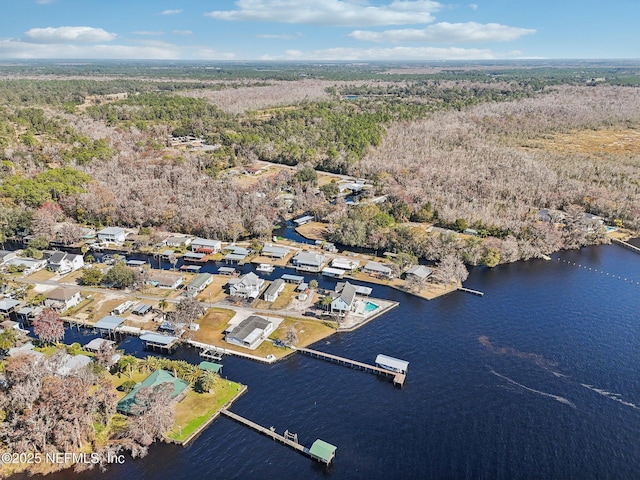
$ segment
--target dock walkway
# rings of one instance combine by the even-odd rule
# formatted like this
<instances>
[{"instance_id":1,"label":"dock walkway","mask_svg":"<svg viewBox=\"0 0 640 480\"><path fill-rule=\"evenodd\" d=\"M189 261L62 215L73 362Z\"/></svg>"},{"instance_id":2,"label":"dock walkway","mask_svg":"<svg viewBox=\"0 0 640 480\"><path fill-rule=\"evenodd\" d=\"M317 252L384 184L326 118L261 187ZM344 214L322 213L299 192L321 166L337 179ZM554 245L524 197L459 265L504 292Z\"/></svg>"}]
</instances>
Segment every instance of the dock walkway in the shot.
<instances>
[{"instance_id":1,"label":"dock walkway","mask_svg":"<svg viewBox=\"0 0 640 480\"><path fill-rule=\"evenodd\" d=\"M640 253L640 248L622 240L615 238L611 238L612 242L637 253Z\"/></svg>"},{"instance_id":2,"label":"dock walkway","mask_svg":"<svg viewBox=\"0 0 640 480\"><path fill-rule=\"evenodd\" d=\"M396 372L372 365L367 364L335 355L310 349L306 348L296 348L296 350L304 354L331 362L370 373L382 376L392 379L394 384L402 387L406 378L406 374Z\"/></svg>"},{"instance_id":3,"label":"dock walkway","mask_svg":"<svg viewBox=\"0 0 640 480\"><path fill-rule=\"evenodd\" d=\"M483 292L476 290L471 289L464 287L458 287L457 290L468 293L471 293L479 296L483 296L484 294Z\"/></svg>"}]
</instances>

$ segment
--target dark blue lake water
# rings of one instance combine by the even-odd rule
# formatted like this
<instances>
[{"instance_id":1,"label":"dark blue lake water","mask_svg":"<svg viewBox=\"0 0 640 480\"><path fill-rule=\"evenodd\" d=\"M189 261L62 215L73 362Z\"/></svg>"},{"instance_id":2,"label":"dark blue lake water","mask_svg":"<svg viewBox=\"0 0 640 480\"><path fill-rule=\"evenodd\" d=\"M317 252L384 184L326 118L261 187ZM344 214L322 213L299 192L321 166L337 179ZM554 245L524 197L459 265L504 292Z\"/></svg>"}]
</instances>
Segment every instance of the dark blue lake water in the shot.
<instances>
[{"instance_id":1,"label":"dark blue lake water","mask_svg":"<svg viewBox=\"0 0 640 480\"><path fill-rule=\"evenodd\" d=\"M248 392L233 405L232 410L263 425L297 433L301 443L309 445L318 437L337 446L335 463L327 469L292 450L226 418L219 418L187 448L162 444L152 446L148 456L108 470L79 476L69 473L50 475L49 479L98 477L109 479L445 479L631 479L640 476L640 256L613 244L556 254L550 262L534 261L474 270L465 285L485 292L484 298L457 292L429 303L385 287L375 287L372 295L399 301L401 306L353 333L334 335L313 348L371 363L379 352L410 361L407 381L403 389L365 373L297 355L271 366L225 356L224 375L248 385ZM141 349L133 338L123 345L132 352ZM181 353L197 361L195 350Z\"/></svg>"}]
</instances>

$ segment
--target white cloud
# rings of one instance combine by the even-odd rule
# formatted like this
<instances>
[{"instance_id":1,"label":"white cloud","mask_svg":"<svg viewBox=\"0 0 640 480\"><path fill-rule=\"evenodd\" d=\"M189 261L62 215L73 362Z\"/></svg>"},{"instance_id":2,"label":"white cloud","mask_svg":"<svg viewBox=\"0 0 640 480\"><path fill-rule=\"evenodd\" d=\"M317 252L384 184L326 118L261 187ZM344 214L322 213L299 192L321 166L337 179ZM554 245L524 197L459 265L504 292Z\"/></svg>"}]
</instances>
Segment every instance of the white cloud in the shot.
<instances>
[{"instance_id":1,"label":"white cloud","mask_svg":"<svg viewBox=\"0 0 640 480\"><path fill-rule=\"evenodd\" d=\"M27 31L26 34L30 41L41 43L65 43L69 42L90 43L110 41L116 38L116 34L107 32L101 28L85 27L48 27L46 28L33 28Z\"/></svg>"},{"instance_id":2,"label":"white cloud","mask_svg":"<svg viewBox=\"0 0 640 480\"><path fill-rule=\"evenodd\" d=\"M164 32L162 31L135 31L133 32L135 35L148 36L159 36L164 34Z\"/></svg>"},{"instance_id":3,"label":"white cloud","mask_svg":"<svg viewBox=\"0 0 640 480\"><path fill-rule=\"evenodd\" d=\"M404 47L362 49L358 48L336 48L317 50L309 52L305 52L298 50L286 50L284 54L279 56L265 55L260 59L265 60L302 60L325 61L374 61L397 60L480 60L502 58L511 58L514 54L519 56L520 52L510 52L506 54L498 54L486 49L471 49L454 47L446 48L424 47Z\"/></svg>"},{"instance_id":4,"label":"white cloud","mask_svg":"<svg viewBox=\"0 0 640 480\"><path fill-rule=\"evenodd\" d=\"M167 9L169 10L165 10L160 13L162 15L176 15L182 13L183 10L181 9Z\"/></svg>"},{"instance_id":5,"label":"white cloud","mask_svg":"<svg viewBox=\"0 0 640 480\"><path fill-rule=\"evenodd\" d=\"M184 36L188 36L193 34L194 33L190 30L173 30L172 33L176 35Z\"/></svg>"},{"instance_id":6,"label":"white cloud","mask_svg":"<svg viewBox=\"0 0 640 480\"><path fill-rule=\"evenodd\" d=\"M476 4L470 4L467 6L473 10L477 10L479 6Z\"/></svg>"},{"instance_id":7,"label":"white cloud","mask_svg":"<svg viewBox=\"0 0 640 480\"><path fill-rule=\"evenodd\" d=\"M33 43L11 39L0 40L0 58L20 58L24 59L45 58L102 59L180 59L181 50L177 47L168 48L166 44L161 46L100 45L64 44L57 43L49 44Z\"/></svg>"},{"instance_id":8,"label":"white cloud","mask_svg":"<svg viewBox=\"0 0 640 480\"><path fill-rule=\"evenodd\" d=\"M261 34L255 35L259 38L267 39L286 40L293 40L301 37L303 35L299 32L295 33L297 34Z\"/></svg>"},{"instance_id":9,"label":"white cloud","mask_svg":"<svg viewBox=\"0 0 640 480\"><path fill-rule=\"evenodd\" d=\"M436 42L449 43L472 42L492 42L511 41L536 32L535 30L508 26L495 23L481 24L474 22L452 24L447 22L442 22L419 29L405 29L387 30L382 32L357 30L349 34L352 38L365 41L390 43L411 42Z\"/></svg>"},{"instance_id":10,"label":"white cloud","mask_svg":"<svg viewBox=\"0 0 640 480\"><path fill-rule=\"evenodd\" d=\"M44 5L49 4L54 2L56 0L36 0L36 3L39 4Z\"/></svg>"},{"instance_id":11,"label":"white cloud","mask_svg":"<svg viewBox=\"0 0 640 480\"><path fill-rule=\"evenodd\" d=\"M306 0L237 0L236 4L237 10L215 11L204 14L215 19L233 21L253 21L320 25L341 26L361 26L394 25L429 23L434 21L433 13L441 9L441 3L429 0L394 0L386 5L374 6L362 1L334 0L326 0L310 2Z\"/></svg>"}]
</instances>

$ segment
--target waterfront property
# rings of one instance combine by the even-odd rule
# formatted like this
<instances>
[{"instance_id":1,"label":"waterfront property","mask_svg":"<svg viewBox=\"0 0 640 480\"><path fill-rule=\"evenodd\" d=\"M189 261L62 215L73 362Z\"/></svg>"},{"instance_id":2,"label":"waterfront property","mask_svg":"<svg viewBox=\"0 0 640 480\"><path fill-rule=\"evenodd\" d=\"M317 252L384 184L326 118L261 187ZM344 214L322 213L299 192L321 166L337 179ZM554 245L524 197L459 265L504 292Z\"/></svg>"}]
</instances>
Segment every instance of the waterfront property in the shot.
<instances>
[{"instance_id":1,"label":"waterfront property","mask_svg":"<svg viewBox=\"0 0 640 480\"><path fill-rule=\"evenodd\" d=\"M104 243L113 243L120 244L124 242L126 238L127 233L124 228L116 227L106 227L98 232L97 236L100 241Z\"/></svg>"},{"instance_id":2,"label":"waterfront property","mask_svg":"<svg viewBox=\"0 0 640 480\"><path fill-rule=\"evenodd\" d=\"M328 464L334 459L337 447L322 440L316 439L309 450L309 455L314 459L323 463Z\"/></svg>"},{"instance_id":3,"label":"waterfront property","mask_svg":"<svg viewBox=\"0 0 640 480\"><path fill-rule=\"evenodd\" d=\"M300 251L295 255L291 261L296 270L301 270L313 272L320 272L322 268L326 261L326 256L313 252L304 251Z\"/></svg>"},{"instance_id":4,"label":"waterfront property","mask_svg":"<svg viewBox=\"0 0 640 480\"><path fill-rule=\"evenodd\" d=\"M282 259L288 255L290 251L288 247L275 246L269 243L265 243L259 255L270 257L276 259Z\"/></svg>"},{"instance_id":5,"label":"waterfront property","mask_svg":"<svg viewBox=\"0 0 640 480\"><path fill-rule=\"evenodd\" d=\"M156 333L149 332L141 334L140 339L144 344L147 349L155 350L157 349L165 353L172 353L180 340L178 337ZM182 328L180 327L173 327L173 332L177 328Z\"/></svg>"},{"instance_id":6,"label":"waterfront property","mask_svg":"<svg viewBox=\"0 0 640 480\"><path fill-rule=\"evenodd\" d=\"M390 278L392 277L392 269L388 266L384 264L377 262L369 261L363 268L364 272L372 276L376 276Z\"/></svg>"},{"instance_id":7,"label":"waterfront property","mask_svg":"<svg viewBox=\"0 0 640 480\"><path fill-rule=\"evenodd\" d=\"M283 274L281 278L286 282L295 284L299 285L303 283L304 282L304 278L305 277L296 275L288 274Z\"/></svg>"},{"instance_id":8,"label":"waterfront property","mask_svg":"<svg viewBox=\"0 0 640 480\"><path fill-rule=\"evenodd\" d=\"M198 367L203 370L207 371L211 371L217 374L221 374L223 366L222 364L214 362L205 361L201 361Z\"/></svg>"},{"instance_id":9,"label":"waterfront property","mask_svg":"<svg viewBox=\"0 0 640 480\"><path fill-rule=\"evenodd\" d=\"M345 316L355 308L356 290L355 286L347 282L343 286L341 292L331 302L330 306L332 315Z\"/></svg>"},{"instance_id":10,"label":"waterfront property","mask_svg":"<svg viewBox=\"0 0 640 480\"><path fill-rule=\"evenodd\" d=\"M8 315L15 311L16 308L21 305L21 302L10 298L3 298L0 302L0 314Z\"/></svg>"},{"instance_id":11,"label":"waterfront property","mask_svg":"<svg viewBox=\"0 0 640 480\"><path fill-rule=\"evenodd\" d=\"M218 272L219 275L234 276L238 274L239 272L235 268L231 267L226 267L222 266L224 267L219 267Z\"/></svg>"},{"instance_id":12,"label":"waterfront property","mask_svg":"<svg viewBox=\"0 0 640 480\"><path fill-rule=\"evenodd\" d=\"M207 257L206 259L207 254L206 253L198 252L186 252L183 256L183 261L188 262L200 263L204 263L207 261Z\"/></svg>"},{"instance_id":13,"label":"waterfront property","mask_svg":"<svg viewBox=\"0 0 640 480\"><path fill-rule=\"evenodd\" d=\"M183 282L184 276L178 273L166 272L168 271L151 270L146 283L151 285L155 287L166 289L171 289L176 290Z\"/></svg>"},{"instance_id":14,"label":"waterfront property","mask_svg":"<svg viewBox=\"0 0 640 480\"><path fill-rule=\"evenodd\" d=\"M47 293L44 302L44 306L61 311L71 308L79 304L81 300L80 290L78 290L62 287L57 287Z\"/></svg>"},{"instance_id":15,"label":"waterfront property","mask_svg":"<svg viewBox=\"0 0 640 480\"><path fill-rule=\"evenodd\" d=\"M310 215L306 215L304 216L303 216L293 220L293 223L298 227L304 225L313 221L314 217Z\"/></svg>"},{"instance_id":16,"label":"waterfront property","mask_svg":"<svg viewBox=\"0 0 640 480\"><path fill-rule=\"evenodd\" d=\"M231 344L254 350L271 334L275 328L274 324L271 320L255 315L251 315L229 330L225 331L225 341Z\"/></svg>"},{"instance_id":17,"label":"waterfront property","mask_svg":"<svg viewBox=\"0 0 640 480\"><path fill-rule=\"evenodd\" d=\"M347 272L351 272L357 269L360 265L360 261L343 257L337 257L332 260L331 264L331 268L343 270Z\"/></svg>"},{"instance_id":18,"label":"waterfront property","mask_svg":"<svg viewBox=\"0 0 640 480\"><path fill-rule=\"evenodd\" d=\"M170 247L183 248L189 246L192 242L192 237L186 236L171 236L164 240L163 244Z\"/></svg>"},{"instance_id":19,"label":"waterfront property","mask_svg":"<svg viewBox=\"0 0 640 480\"><path fill-rule=\"evenodd\" d=\"M213 282L213 275L208 273L200 273L187 285L186 290L190 295L195 296L202 291L209 285Z\"/></svg>"},{"instance_id":20,"label":"waterfront property","mask_svg":"<svg viewBox=\"0 0 640 480\"><path fill-rule=\"evenodd\" d=\"M59 274L64 274L69 273L83 267L84 265L84 261L83 256L64 252L55 252L48 259L47 269L55 272Z\"/></svg>"},{"instance_id":21,"label":"waterfront property","mask_svg":"<svg viewBox=\"0 0 640 480\"><path fill-rule=\"evenodd\" d=\"M375 364L378 366L385 369L398 373L406 374L408 369L409 362L385 355L380 354L376 356Z\"/></svg>"},{"instance_id":22,"label":"waterfront property","mask_svg":"<svg viewBox=\"0 0 640 480\"><path fill-rule=\"evenodd\" d=\"M275 302L275 301L283 290L285 286L285 283L283 279L276 279L267 289L264 294L264 299L268 302Z\"/></svg>"},{"instance_id":23,"label":"waterfront property","mask_svg":"<svg viewBox=\"0 0 640 480\"><path fill-rule=\"evenodd\" d=\"M229 281L229 287L230 295L251 299L258 298L263 287L265 281L252 272L250 272L237 279L233 279Z\"/></svg>"},{"instance_id":24,"label":"waterfront property","mask_svg":"<svg viewBox=\"0 0 640 480\"><path fill-rule=\"evenodd\" d=\"M201 253L212 254L218 253L222 247L222 242L218 240L207 239L203 238L195 238L191 243L191 250L195 252Z\"/></svg>"},{"instance_id":25,"label":"waterfront property","mask_svg":"<svg viewBox=\"0 0 640 480\"><path fill-rule=\"evenodd\" d=\"M165 383L173 384L173 391L170 398L176 399L178 402L184 398L189 384L183 380L173 376L170 372L163 370L156 370L144 380L136 385L117 405L117 411L124 414L133 415L140 415L146 411L146 405L137 403L136 396L141 388L152 388Z\"/></svg>"},{"instance_id":26,"label":"waterfront property","mask_svg":"<svg viewBox=\"0 0 640 480\"><path fill-rule=\"evenodd\" d=\"M407 270L405 275L407 279L412 278L412 277L418 280L425 280L434 272L429 268L423 265L416 265Z\"/></svg>"},{"instance_id":27,"label":"waterfront property","mask_svg":"<svg viewBox=\"0 0 640 480\"><path fill-rule=\"evenodd\" d=\"M101 319L95 323L94 328L95 328L102 333L107 333L111 335L119 330L126 319L116 316L106 316Z\"/></svg>"},{"instance_id":28,"label":"waterfront property","mask_svg":"<svg viewBox=\"0 0 640 480\"><path fill-rule=\"evenodd\" d=\"M327 267L326 267L322 269L321 274L324 276L341 279L344 275L346 270L342 270L337 268Z\"/></svg>"}]
</instances>

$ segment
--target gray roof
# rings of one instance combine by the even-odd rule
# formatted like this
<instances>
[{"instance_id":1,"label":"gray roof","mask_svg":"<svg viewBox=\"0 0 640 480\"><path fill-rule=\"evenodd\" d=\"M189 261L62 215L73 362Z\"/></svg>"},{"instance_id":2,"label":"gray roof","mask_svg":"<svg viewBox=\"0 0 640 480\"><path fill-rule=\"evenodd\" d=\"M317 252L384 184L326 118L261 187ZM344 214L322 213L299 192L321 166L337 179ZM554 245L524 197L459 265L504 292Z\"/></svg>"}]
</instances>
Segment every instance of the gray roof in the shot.
<instances>
[{"instance_id":1,"label":"gray roof","mask_svg":"<svg viewBox=\"0 0 640 480\"><path fill-rule=\"evenodd\" d=\"M122 233L125 233L125 229L120 227L106 227L98 232L98 235L118 235Z\"/></svg>"},{"instance_id":2,"label":"gray roof","mask_svg":"<svg viewBox=\"0 0 640 480\"><path fill-rule=\"evenodd\" d=\"M154 344L166 346L170 345L179 339L176 337L154 333L146 333L142 335L141 334L140 339L144 342L152 343Z\"/></svg>"},{"instance_id":3,"label":"gray roof","mask_svg":"<svg viewBox=\"0 0 640 480\"><path fill-rule=\"evenodd\" d=\"M320 266L326 261L326 257L320 254L312 252L301 252L303 251L297 253L294 257L295 262L299 264L309 265Z\"/></svg>"},{"instance_id":4,"label":"gray roof","mask_svg":"<svg viewBox=\"0 0 640 480\"><path fill-rule=\"evenodd\" d=\"M433 271L429 268L423 265L417 265L412 267L405 273L408 275L414 275L420 278L424 279L431 275Z\"/></svg>"},{"instance_id":5,"label":"gray roof","mask_svg":"<svg viewBox=\"0 0 640 480\"><path fill-rule=\"evenodd\" d=\"M408 367L409 362L399 359L381 354L376 357L375 363L385 368L389 368L392 370L397 371L406 372Z\"/></svg>"},{"instance_id":6,"label":"gray roof","mask_svg":"<svg viewBox=\"0 0 640 480\"><path fill-rule=\"evenodd\" d=\"M212 275L208 273L200 273L188 284L187 288L198 289L202 288L202 286L206 284L212 277Z\"/></svg>"},{"instance_id":7,"label":"gray roof","mask_svg":"<svg viewBox=\"0 0 640 480\"><path fill-rule=\"evenodd\" d=\"M85 344L84 349L90 351L97 351L105 344L112 346L117 342L114 341L102 338L96 338Z\"/></svg>"},{"instance_id":8,"label":"gray roof","mask_svg":"<svg viewBox=\"0 0 640 480\"><path fill-rule=\"evenodd\" d=\"M277 294L279 289L285 284L284 280L280 279L276 279L267 289L264 294L265 298L268 296L276 295Z\"/></svg>"},{"instance_id":9,"label":"gray roof","mask_svg":"<svg viewBox=\"0 0 640 480\"><path fill-rule=\"evenodd\" d=\"M365 270L368 270L382 273L389 274L392 272L391 268L383 264L377 262L369 261L364 267Z\"/></svg>"},{"instance_id":10,"label":"gray roof","mask_svg":"<svg viewBox=\"0 0 640 480\"><path fill-rule=\"evenodd\" d=\"M123 323L124 323L125 319L121 317L113 316L107 316L95 323L94 327L99 329L114 330Z\"/></svg>"},{"instance_id":11,"label":"gray roof","mask_svg":"<svg viewBox=\"0 0 640 480\"><path fill-rule=\"evenodd\" d=\"M264 318L254 315L252 315L242 321L227 334L241 341L245 341L256 329L262 330L264 331L272 322Z\"/></svg>"},{"instance_id":12,"label":"gray roof","mask_svg":"<svg viewBox=\"0 0 640 480\"><path fill-rule=\"evenodd\" d=\"M6 312L11 310L21 304L21 302L19 301L7 298L3 298L5 299L0 300L0 311L2 311Z\"/></svg>"},{"instance_id":13,"label":"gray roof","mask_svg":"<svg viewBox=\"0 0 640 480\"><path fill-rule=\"evenodd\" d=\"M237 261L244 260L246 257L247 256L243 254L239 254L232 253L225 255L225 260Z\"/></svg>"},{"instance_id":14,"label":"gray roof","mask_svg":"<svg viewBox=\"0 0 640 480\"><path fill-rule=\"evenodd\" d=\"M206 255L205 253L190 252L186 252L184 255L185 260L186 259L191 259L189 258L196 259L202 259L207 256Z\"/></svg>"},{"instance_id":15,"label":"gray roof","mask_svg":"<svg viewBox=\"0 0 640 480\"><path fill-rule=\"evenodd\" d=\"M357 294L364 295L370 295L372 292L372 288L359 285L350 284L355 288ZM349 282L339 282L336 284L335 291L337 294L341 293L344 288L344 286Z\"/></svg>"},{"instance_id":16,"label":"gray roof","mask_svg":"<svg viewBox=\"0 0 640 480\"><path fill-rule=\"evenodd\" d=\"M212 247L212 248L221 246L221 242L222 241L203 238L196 238L191 242L192 247L195 246Z\"/></svg>"},{"instance_id":17,"label":"gray roof","mask_svg":"<svg viewBox=\"0 0 640 480\"><path fill-rule=\"evenodd\" d=\"M264 280L259 277L254 273L253 272L249 272L241 277L237 283L241 283L246 286L260 286Z\"/></svg>"},{"instance_id":18,"label":"gray roof","mask_svg":"<svg viewBox=\"0 0 640 480\"><path fill-rule=\"evenodd\" d=\"M345 282L345 284L340 294L340 298L348 305L351 306L355 298L356 293L356 289L354 285L350 284L349 282Z\"/></svg>"},{"instance_id":19,"label":"gray roof","mask_svg":"<svg viewBox=\"0 0 640 480\"><path fill-rule=\"evenodd\" d=\"M55 264L59 264L63 261L67 254L64 252L58 252L60 251L53 253L49 258L49 263Z\"/></svg>"},{"instance_id":20,"label":"gray roof","mask_svg":"<svg viewBox=\"0 0 640 480\"><path fill-rule=\"evenodd\" d=\"M267 254L284 256L289 253L290 249L286 247L275 246L271 245L265 245L262 250L261 253L263 254Z\"/></svg>"},{"instance_id":21,"label":"gray roof","mask_svg":"<svg viewBox=\"0 0 640 480\"><path fill-rule=\"evenodd\" d=\"M293 283L300 283L304 281L304 277L302 276L295 275L289 274L283 274L281 278L285 280L285 281L289 281Z\"/></svg>"},{"instance_id":22,"label":"gray roof","mask_svg":"<svg viewBox=\"0 0 640 480\"><path fill-rule=\"evenodd\" d=\"M218 272L221 273L235 273L236 271L236 269L232 267L219 267Z\"/></svg>"},{"instance_id":23,"label":"gray roof","mask_svg":"<svg viewBox=\"0 0 640 480\"><path fill-rule=\"evenodd\" d=\"M314 217L310 215L305 215L307 216L300 217L296 219L293 220L293 222L299 225L303 223L306 223L311 221L314 220Z\"/></svg>"}]
</instances>

